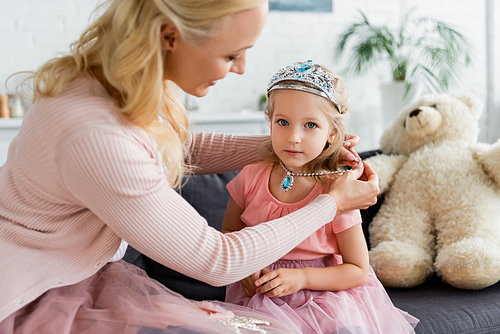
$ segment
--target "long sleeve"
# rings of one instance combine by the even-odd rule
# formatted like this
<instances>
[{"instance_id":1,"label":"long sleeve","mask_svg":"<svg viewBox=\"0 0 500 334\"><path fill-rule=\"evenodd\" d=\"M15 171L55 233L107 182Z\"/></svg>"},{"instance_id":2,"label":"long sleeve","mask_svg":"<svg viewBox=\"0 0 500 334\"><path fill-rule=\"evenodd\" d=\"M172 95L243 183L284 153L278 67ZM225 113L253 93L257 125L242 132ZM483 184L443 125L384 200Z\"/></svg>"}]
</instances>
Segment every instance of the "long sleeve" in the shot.
<instances>
[{"instance_id":1,"label":"long sleeve","mask_svg":"<svg viewBox=\"0 0 500 334\"><path fill-rule=\"evenodd\" d=\"M170 187L164 175L160 173L155 158L131 138L120 133L93 131L72 143L61 161L60 174L65 185L76 202L89 209L120 237L145 255L175 270L213 285L223 285L234 282L258 270L281 257L319 228L333 219L336 213L335 201L329 195L322 195L306 207L282 218L231 234L223 234L208 226L205 220L180 196ZM223 159L219 157L211 162ZM246 163L243 158L239 163Z\"/></svg>"},{"instance_id":2,"label":"long sleeve","mask_svg":"<svg viewBox=\"0 0 500 334\"><path fill-rule=\"evenodd\" d=\"M248 136L242 136L211 133L192 133L185 145L185 152L186 162L191 165L196 167L193 172L196 174L207 174L220 173L242 169L245 165L258 162L259 158L257 152L264 141L270 137L268 135Z\"/></svg>"},{"instance_id":3,"label":"long sleeve","mask_svg":"<svg viewBox=\"0 0 500 334\"><path fill-rule=\"evenodd\" d=\"M113 257L123 240L149 257L173 269L213 285L224 285L238 280L276 260L334 217L336 212L335 200L325 194L303 211L243 232L225 236L209 226L199 214L170 187L165 175L161 173L156 147L145 130L132 123L116 109L115 102L98 81L85 74L71 82L56 97L38 99L24 119L19 133L10 145L8 158L0 172L0 268L8 268L0 271L0 321L50 289L79 282L93 275ZM264 138L201 134L192 136L186 144L187 156L192 164L200 166L199 172L210 173L238 169L257 159L257 150Z\"/></svg>"}]
</instances>

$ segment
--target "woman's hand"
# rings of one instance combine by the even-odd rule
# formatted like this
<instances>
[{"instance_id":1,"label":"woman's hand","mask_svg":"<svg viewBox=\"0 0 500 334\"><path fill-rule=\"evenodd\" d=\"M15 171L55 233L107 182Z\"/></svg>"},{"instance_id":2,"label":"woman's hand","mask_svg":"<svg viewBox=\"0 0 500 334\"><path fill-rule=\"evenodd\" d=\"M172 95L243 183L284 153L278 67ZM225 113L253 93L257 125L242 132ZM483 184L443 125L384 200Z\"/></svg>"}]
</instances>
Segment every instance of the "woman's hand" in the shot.
<instances>
[{"instance_id":1,"label":"woman's hand","mask_svg":"<svg viewBox=\"0 0 500 334\"><path fill-rule=\"evenodd\" d=\"M256 292L257 287L255 283L259 278L266 274L270 272L270 270L266 267L259 271L258 271L251 275L241 280L242 287L246 295L251 298Z\"/></svg>"},{"instance_id":2,"label":"woman's hand","mask_svg":"<svg viewBox=\"0 0 500 334\"><path fill-rule=\"evenodd\" d=\"M328 194L335 199L337 206L337 215L357 209L365 209L377 202L377 196L379 192L379 186L378 176L370 166L363 161L350 171L345 172L344 175L338 177L333 181Z\"/></svg>"},{"instance_id":3,"label":"woman's hand","mask_svg":"<svg viewBox=\"0 0 500 334\"><path fill-rule=\"evenodd\" d=\"M358 155L354 149L354 146L359 145L360 139L358 136L350 134L345 134L344 143L343 147L341 148L341 152L339 161L339 165L344 166L349 166L353 167L361 161Z\"/></svg>"},{"instance_id":4,"label":"woman's hand","mask_svg":"<svg viewBox=\"0 0 500 334\"><path fill-rule=\"evenodd\" d=\"M262 276L262 277L255 281L255 283L258 287L256 290L257 293L265 293L269 297L280 297L292 294L302 289L305 283L306 277L305 273L300 269L295 269L279 268Z\"/></svg>"}]
</instances>

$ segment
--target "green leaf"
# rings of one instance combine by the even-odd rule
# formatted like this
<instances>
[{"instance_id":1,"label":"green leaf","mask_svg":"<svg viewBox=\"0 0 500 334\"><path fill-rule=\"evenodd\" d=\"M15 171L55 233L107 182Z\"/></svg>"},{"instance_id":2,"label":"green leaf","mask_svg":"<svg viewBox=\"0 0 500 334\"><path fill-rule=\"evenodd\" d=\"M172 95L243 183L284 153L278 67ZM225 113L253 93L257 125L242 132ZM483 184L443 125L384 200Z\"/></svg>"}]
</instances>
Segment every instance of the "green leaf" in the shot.
<instances>
[{"instance_id":1,"label":"green leaf","mask_svg":"<svg viewBox=\"0 0 500 334\"><path fill-rule=\"evenodd\" d=\"M345 28L338 36L334 56L337 61L344 55L348 53L349 59L346 70L342 71L347 74L361 75L381 62L386 62L390 65L393 81L407 81L405 96L419 83L427 92L437 92L446 91L459 81L461 70L471 65L472 60L473 46L466 37L450 24L430 17L414 17L415 8L410 8L401 18L399 26L391 27L384 25L372 25L363 11L359 10L360 18Z\"/></svg>"}]
</instances>

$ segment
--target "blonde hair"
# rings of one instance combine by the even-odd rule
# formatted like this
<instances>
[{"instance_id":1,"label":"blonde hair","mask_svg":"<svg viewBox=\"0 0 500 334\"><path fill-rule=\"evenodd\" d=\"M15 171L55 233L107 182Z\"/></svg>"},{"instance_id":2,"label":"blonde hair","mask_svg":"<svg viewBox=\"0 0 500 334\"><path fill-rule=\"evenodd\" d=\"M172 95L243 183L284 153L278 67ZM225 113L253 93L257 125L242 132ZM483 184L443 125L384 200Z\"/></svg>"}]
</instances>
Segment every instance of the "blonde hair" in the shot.
<instances>
[{"instance_id":1,"label":"blonde hair","mask_svg":"<svg viewBox=\"0 0 500 334\"><path fill-rule=\"evenodd\" d=\"M350 100L346 86L342 79L336 74L322 66L322 68L329 74L334 86L334 96L340 105L342 111L342 115L333 102L321 96L316 96L316 100L321 111L323 111L328 118L330 125L335 133L332 143L326 144L324 149L318 156L303 167L303 173L317 173L323 171L334 171L338 169L338 163L340 156L340 150L343 145L345 134L345 123L347 120L350 109ZM262 158L267 161L278 164L280 160L272 148L272 140L268 139L262 146L260 152ZM271 123L274 115L274 98L275 94L279 94L280 90L274 90L270 92L268 102L264 112L267 120ZM281 81L280 84L289 84L305 86L315 88L305 82L291 81ZM316 176L317 180L322 182L326 180Z\"/></svg>"},{"instance_id":2,"label":"blonde hair","mask_svg":"<svg viewBox=\"0 0 500 334\"><path fill-rule=\"evenodd\" d=\"M185 172L189 170L183 159L183 144L188 136L188 121L185 109L180 101L178 88L173 82L163 81L164 59L169 56L162 49L160 39L160 31L162 24L169 22L175 24L184 40L194 44L202 44L215 34L226 18L235 13L256 7L266 0L107 0L97 7L96 11L105 10L86 29L77 41L71 44L69 54L49 60L37 71L24 81L33 79L33 100L42 97L54 97L70 82L85 73L92 74L91 68L101 66L106 79L120 93L112 97L116 100L118 110L132 122L146 130L156 143L168 172L167 179L174 188L178 186Z\"/></svg>"}]
</instances>

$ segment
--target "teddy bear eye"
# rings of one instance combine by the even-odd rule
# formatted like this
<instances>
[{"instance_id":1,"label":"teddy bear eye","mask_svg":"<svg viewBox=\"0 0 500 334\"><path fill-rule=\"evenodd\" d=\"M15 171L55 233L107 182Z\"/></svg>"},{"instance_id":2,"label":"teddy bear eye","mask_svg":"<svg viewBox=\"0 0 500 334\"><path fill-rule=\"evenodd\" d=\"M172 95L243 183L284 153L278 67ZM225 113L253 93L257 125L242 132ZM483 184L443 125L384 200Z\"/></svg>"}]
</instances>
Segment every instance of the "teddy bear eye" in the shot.
<instances>
[{"instance_id":1,"label":"teddy bear eye","mask_svg":"<svg viewBox=\"0 0 500 334\"><path fill-rule=\"evenodd\" d=\"M438 107L436 106L438 105L434 104L429 107L436 109Z\"/></svg>"}]
</instances>

